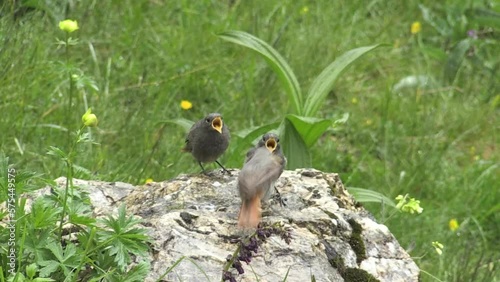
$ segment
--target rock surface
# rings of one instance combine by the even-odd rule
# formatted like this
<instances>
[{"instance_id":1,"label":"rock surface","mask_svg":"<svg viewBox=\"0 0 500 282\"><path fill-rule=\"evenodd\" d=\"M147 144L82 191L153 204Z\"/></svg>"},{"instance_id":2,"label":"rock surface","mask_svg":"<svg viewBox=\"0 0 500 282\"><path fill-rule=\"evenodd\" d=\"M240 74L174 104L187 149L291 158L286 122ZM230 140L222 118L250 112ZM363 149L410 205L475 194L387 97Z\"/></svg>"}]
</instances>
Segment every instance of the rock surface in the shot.
<instances>
[{"instance_id":1,"label":"rock surface","mask_svg":"<svg viewBox=\"0 0 500 282\"><path fill-rule=\"evenodd\" d=\"M420 270L390 232L386 226L376 223L369 213L356 203L347 192L337 174L308 169L300 169L293 171L285 171L275 185L286 205L282 207L274 198L264 207L263 222L268 225L278 224L287 230L292 237L288 245L280 236L272 235L263 242L249 264L242 262L245 274L237 275L236 269L230 269L237 281L284 281L310 282L313 274L317 281L418 281ZM240 202L236 187L238 170L232 170L232 176L223 175L219 172L213 172L209 175L181 175L172 180L135 187L127 183L74 180L74 184L88 190L97 216L103 216L116 212L120 204L125 202L128 211L142 218L154 241L151 252L152 271L146 281L155 281L172 266L178 263L162 281L220 281L223 267L229 255L233 254L238 247L237 239L250 233L238 229L237 220ZM57 183L64 185L65 178L58 178Z\"/></svg>"}]
</instances>

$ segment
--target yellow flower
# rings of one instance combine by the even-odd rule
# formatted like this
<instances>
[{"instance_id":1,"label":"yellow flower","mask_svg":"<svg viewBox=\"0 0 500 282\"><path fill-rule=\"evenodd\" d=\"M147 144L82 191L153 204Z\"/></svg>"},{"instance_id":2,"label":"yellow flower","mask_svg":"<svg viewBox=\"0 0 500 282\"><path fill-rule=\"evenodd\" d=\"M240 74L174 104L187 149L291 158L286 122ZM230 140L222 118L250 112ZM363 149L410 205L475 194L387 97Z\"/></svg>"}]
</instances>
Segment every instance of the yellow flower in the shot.
<instances>
[{"instance_id":1,"label":"yellow flower","mask_svg":"<svg viewBox=\"0 0 500 282\"><path fill-rule=\"evenodd\" d=\"M358 99L354 97L354 98L351 99L351 103L355 105L358 104Z\"/></svg>"},{"instance_id":2,"label":"yellow flower","mask_svg":"<svg viewBox=\"0 0 500 282\"><path fill-rule=\"evenodd\" d=\"M421 23L417 21L416 21L412 23L411 28L411 34L416 34L420 32L421 30Z\"/></svg>"},{"instance_id":3,"label":"yellow flower","mask_svg":"<svg viewBox=\"0 0 500 282\"><path fill-rule=\"evenodd\" d=\"M457 219L454 218L449 221L449 229L454 232L459 228L459 224L457 220Z\"/></svg>"},{"instance_id":4,"label":"yellow flower","mask_svg":"<svg viewBox=\"0 0 500 282\"><path fill-rule=\"evenodd\" d=\"M190 101L186 100L182 100L180 104L180 107L184 110L188 110L192 108L192 103Z\"/></svg>"},{"instance_id":5,"label":"yellow flower","mask_svg":"<svg viewBox=\"0 0 500 282\"><path fill-rule=\"evenodd\" d=\"M146 184L154 182L152 178L149 178L145 180L145 182Z\"/></svg>"},{"instance_id":6,"label":"yellow flower","mask_svg":"<svg viewBox=\"0 0 500 282\"><path fill-rule=\"evenodd\" d=\"M432 241L432 245L435 249L438 254L438 255L442 255L442 251L444 247L443 244L439 243L438 241L434 241L433 243Z\"/></svg>"},{"instance_id":7,"label":"yellow flower","mask_svg":"<svg viewBox=\"0 0 500 282\"><path fill-rule=\"evenodd\" d=\"M309 10L308 6L305 6L301 8L300 13L300 14L304 15L308 13L309 11Z\"/></svg>"},{"instance_id":8,"label":"yellow flower","mask_svg":"<svg viewBox=\"0 0 500 282\"><path fill-rule=\"evenodd\" d=\"M423 212L423 208L421 207L420 206L420 201L410 197L407 193L404 197L403 195L399 195L394 199L399 202L397 203L396 208L402 211L402 212L406 212L412 214L417 213L419 214Z\"/></svg>"},{"instance_id":9,"label":"yellow flower","mask_svg":"<svg viewBox=\"0 0 500 282\"><path fill-rule=\"evenodd\" d=\"M96 127L98 123L98 121L96 115L91 113L91 108L89 108L86 113L82 116L82 121L85 126L90 127Z\"/></svg>"},{"instance_id":10,"label":"yellow flower","mask_svg":"<svg viewBox=\"0 0 500 282\"><path fill-rule=\"evenodd\" d=\"M367 126L371 126L373 124L373 120L371 119L366 119L365 122L366 127Z\"/></svg>"},{"instance_id":11,"label":"yellow flower","mask_svg":"<svg viewBox=\"0 0 500 282\"><path fill-rule=\"evenodd\" d=\"M59 22L59 28L64 31L69 33L74 32L74 31L79 29L78 24L76 20L75 21L71 20L65 20Z\"/></svg>"}]
</instances>

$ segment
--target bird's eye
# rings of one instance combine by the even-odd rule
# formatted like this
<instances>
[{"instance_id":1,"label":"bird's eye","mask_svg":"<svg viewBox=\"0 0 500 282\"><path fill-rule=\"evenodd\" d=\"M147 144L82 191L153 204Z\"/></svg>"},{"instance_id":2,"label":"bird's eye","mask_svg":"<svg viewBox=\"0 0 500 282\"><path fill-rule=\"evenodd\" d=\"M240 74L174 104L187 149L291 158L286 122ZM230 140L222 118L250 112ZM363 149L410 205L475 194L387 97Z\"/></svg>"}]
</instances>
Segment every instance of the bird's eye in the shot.
<instances>
[{"instance_id":1,"label":"bird's eye","mask_svg":"<svg viewBox=\"0 0 500 282\"><path fill-rule=\"evenodd\" d=\"M264 135L262 138L263 141L266 141L266 137Z\"/></svg>"},{"instance_id":2,"label":"bird's eye","mask_svg":"<svg viewBox=\"0 0 500 282\"><path fill-rule=\"evenodd\" d=\"M279 138L278 138L276 138L276 142L278 142L279 144L280 140Z\"/></svg>"},{"instance_id":3,"label":"bird's eye","mask_svg":"<svg viewBox=\"0 0 500 282\"><path fill-rule=\"evenodd\" d=\"M210 122L210 119L208 118L207 117L205 121L208 123Z\"/></svg>"}]
</instances>

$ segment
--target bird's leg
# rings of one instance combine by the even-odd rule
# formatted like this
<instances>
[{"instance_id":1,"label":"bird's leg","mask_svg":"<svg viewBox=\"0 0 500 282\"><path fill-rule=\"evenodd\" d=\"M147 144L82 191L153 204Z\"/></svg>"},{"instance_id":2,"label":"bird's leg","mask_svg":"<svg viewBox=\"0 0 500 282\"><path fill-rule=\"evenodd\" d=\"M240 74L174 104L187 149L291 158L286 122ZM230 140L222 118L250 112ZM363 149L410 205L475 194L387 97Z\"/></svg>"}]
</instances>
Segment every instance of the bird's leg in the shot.
<instances>
[{"instance_id":1,"label":"bird's leg","mask_svg":"<svg viewBox=\"0 0 500 282\"><path fill-rule=\"evenodd\" d=\"M206 172L201 162L198 162L202 170L202 173L205 174L206 174Z\"/></svg>"},{"instance_id":2,"label":"bird's leg","mask_svg":"<svg viewBox=\"0 0 500 282\"><path fill-rule=\"evenodd\" d=\"M223 169L223 173L224 172L231 176L231 175L230 171L229 171L216 160L214 161Z\"/></svg>"},{"instance_id":3,"label":"bird's leg","mask_svg":"<svg viewBox=\"0 0 500 282\"><path fill-rule=\"evenodd\" d=\"M273 198L274 198L279 202L281 207L287 206L286 205L286 204L282 197L281 196L280 192L279 191L276 187L275 185L274 188L276 193Z\"/></svg>"}]
</instances>

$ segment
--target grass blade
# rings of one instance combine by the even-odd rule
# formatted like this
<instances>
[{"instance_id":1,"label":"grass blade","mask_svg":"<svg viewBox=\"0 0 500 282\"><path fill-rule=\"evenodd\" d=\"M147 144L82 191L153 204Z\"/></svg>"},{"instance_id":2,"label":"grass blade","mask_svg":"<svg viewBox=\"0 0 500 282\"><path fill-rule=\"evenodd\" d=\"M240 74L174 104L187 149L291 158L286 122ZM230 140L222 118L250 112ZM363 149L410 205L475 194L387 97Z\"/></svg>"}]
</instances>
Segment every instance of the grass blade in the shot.
<instances>
[{"instance_id":1,"label":"grass blade","mask_svg":"<svg viewBox=\"0 0 500 282\"><path fill-rule=\"evenodd\" d=\"M262 40L248 33L241 31L233 31L220 32L218 35L221 39L250 48L265 58L266 61L277 75L284 86L287 94L292 102L295 113L300 114L302 110L303 100L298 81L291 68L283 57L271 46Z\"/></svg>"},{"instance_id":2,"label":"grass blade","mask_svg":"<svg viewBox=\"0 0 500 282\"><path fill-rule=\"evenodd\" d=\"M357 48L344 53L322 71L320 75L314 80L311 86L306 99L305 108L303 112L304 116L315 116L320 107L324 104L324 101L329 92L332 88L336 80L347 67L363 55L382 45L378 44L375 45Z\"/></svg>"}]
</instances>

